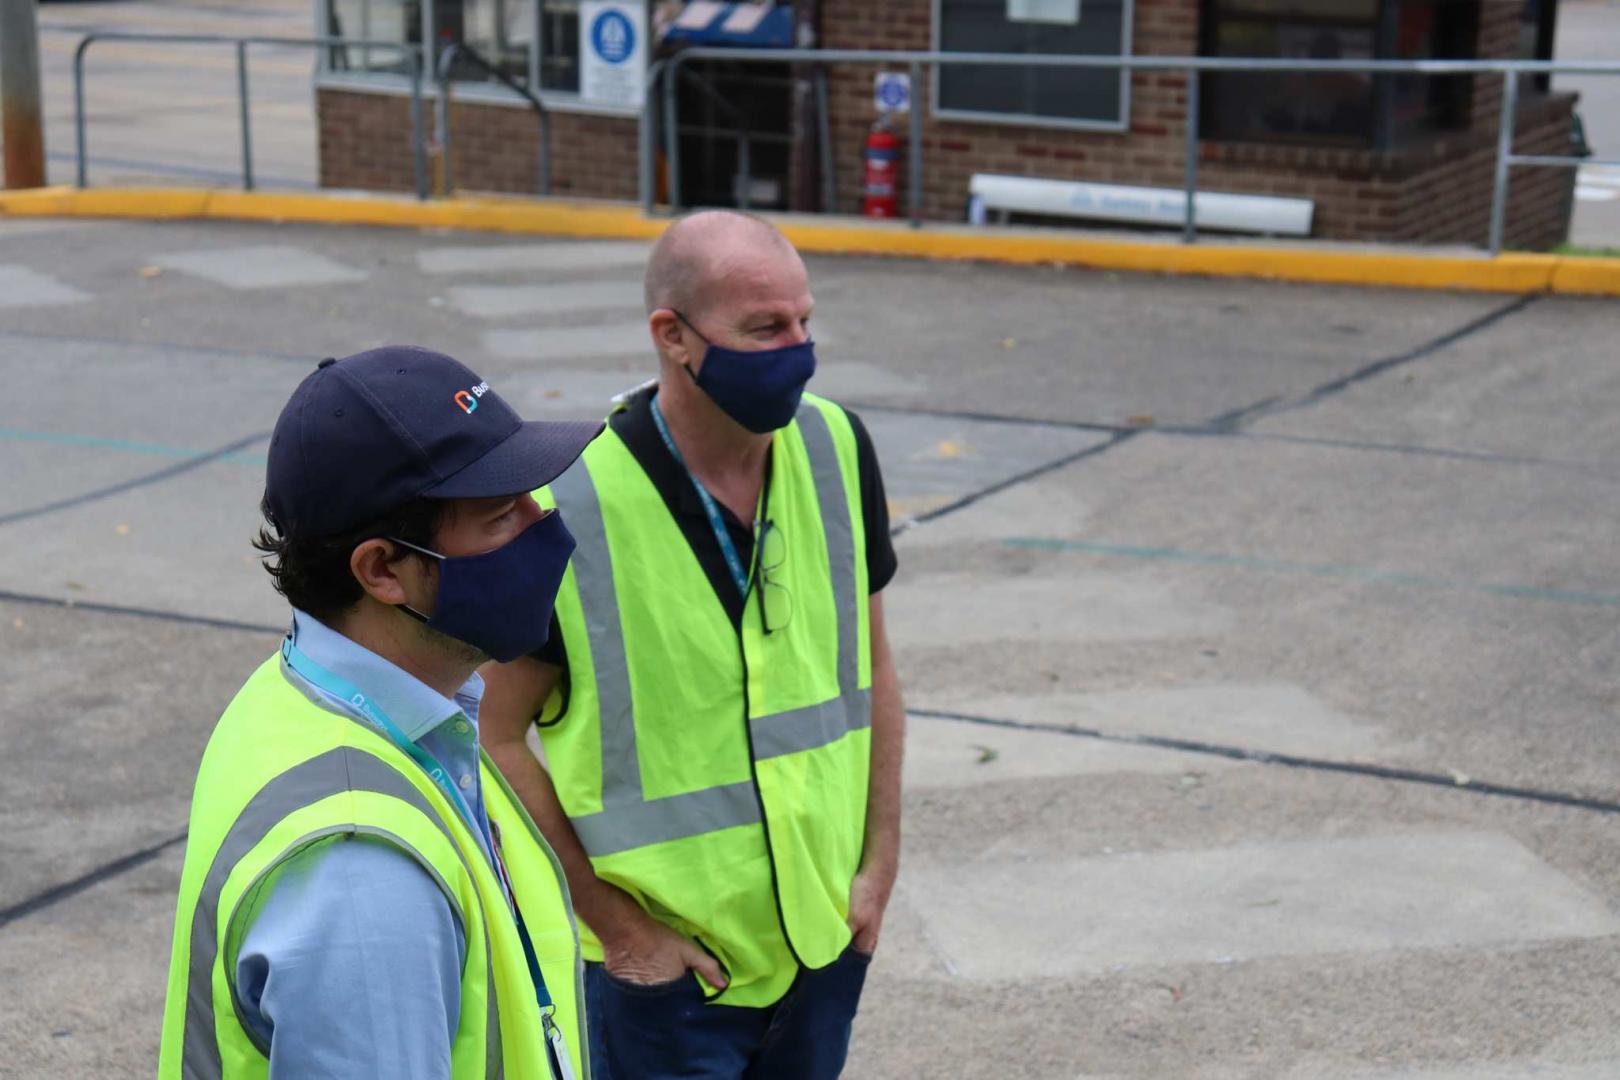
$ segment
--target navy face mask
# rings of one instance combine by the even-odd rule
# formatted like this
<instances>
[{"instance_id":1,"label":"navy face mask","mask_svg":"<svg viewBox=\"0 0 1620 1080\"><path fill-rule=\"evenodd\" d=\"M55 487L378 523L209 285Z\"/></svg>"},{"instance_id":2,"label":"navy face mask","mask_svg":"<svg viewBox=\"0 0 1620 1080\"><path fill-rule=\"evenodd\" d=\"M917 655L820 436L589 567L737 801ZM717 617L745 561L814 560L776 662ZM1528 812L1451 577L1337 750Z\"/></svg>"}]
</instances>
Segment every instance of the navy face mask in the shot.
<instances>
[{"instance_id":1,"label":"navy face mask","mask_svg":"<svg viewBox=\"0 0 1620 1080\"><path fill-rule=\"evenodd\" d=\"M440 576L434 615L426 616L407 605L399 605L405 612L435 630L475 647L498 662L507 662L538 650L548 640L554 602L576 542L554 510L503 546L476 556L445 556L395 538L395 542L439 561Z\"/></svg>"},{"instance_id":2,"label":"navy face mask","mask_svg":"<svg viewBox=\"0 0 1620 1080\"><path fill-rule=\"evenodd\" d=\"M721 410L743 427L757 434L765 434L787 426L796 415L804 389L817 368L812 340L780 348L757 351L740 351L713 344L678 311L674 312L707 346L701 369L693 378L695 382Z\"/></svg>"}]
</instances>

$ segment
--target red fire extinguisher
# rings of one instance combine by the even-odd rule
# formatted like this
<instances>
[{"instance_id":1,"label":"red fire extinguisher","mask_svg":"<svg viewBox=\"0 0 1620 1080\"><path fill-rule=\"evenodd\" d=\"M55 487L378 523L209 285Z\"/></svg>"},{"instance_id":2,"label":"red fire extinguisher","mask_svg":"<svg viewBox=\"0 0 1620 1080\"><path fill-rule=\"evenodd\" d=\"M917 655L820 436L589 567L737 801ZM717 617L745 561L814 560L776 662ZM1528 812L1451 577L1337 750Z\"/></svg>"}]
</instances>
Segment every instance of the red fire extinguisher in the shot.
<instances>
[{"instance_id":1,"label":"red fire extinguisher","mask_svg":"<svg viewBox=\"0 0 1620 1080\"><path fill-rule=\"evenodd\" d=\"M897 137L880 122L871 129L865 140L863 155L864 161L863 184L864 190L863 215L873 217L892 218L898 215L897 178L899 150Z\"/></svg>"}]
</instances>

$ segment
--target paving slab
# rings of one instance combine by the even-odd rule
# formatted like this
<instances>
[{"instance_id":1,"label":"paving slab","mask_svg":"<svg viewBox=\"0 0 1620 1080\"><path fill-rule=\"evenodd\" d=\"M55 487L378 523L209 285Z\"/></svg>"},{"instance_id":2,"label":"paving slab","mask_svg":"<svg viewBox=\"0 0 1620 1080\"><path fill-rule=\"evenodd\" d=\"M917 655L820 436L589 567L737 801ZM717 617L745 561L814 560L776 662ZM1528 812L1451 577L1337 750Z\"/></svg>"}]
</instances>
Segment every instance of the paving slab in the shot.
<instances>
[{"instance_id":1,"label":"paving slab","mask_svg":"<svg viewBox=\"0 0 1620 1080\"><path fill-rule=\"evenodd\" d=\"M1619 766L1608 733L1617 698L1606 659L1619 644L1612 616L1616 549L1588 508L1611 501L1607 480L1471 462L1239 439L1180 439L1154 435L1138 439L975 505L950 522L951 541L925 542L932 525L901 534L902 585L891 602L903 669L922 700L939 709L997 694L1012 720L1041 714L1049 694L1287 680L1337 711L1376 725L1394 739L1387 760L1470 776L1605 795ZM1038 506L1049 493L1057 515L1015 517L1011 508ZM1064 502L1085 504L1076 533L1061 519ZM1014 534L1031 524L1041 528L1040 544Z\"/></svg>"},{"instance_id":2,"label":"paving slab","mask_svg":"<svg viewBox=\"0 0 1620 1080\"><path fill-rule=\"evenodd\" d=\"M150 1077L156 1073L171 938L181 867L181 848L177 845L131 872L0 931L0 988L0 1079Z\"/></svg>"},{"instance_id":3,"label":"paving slab","mask_svg":"<svg viewBox=\"0 0 1620 1080\"><path fill-rule=\"evenodd\" d=\"M1409 1070L1383 1070L1371 1072L1340 1073L1341 1080L1600 1080L1620 1074L1620 1057L1607 1060L1580 1064L1550 1064L1534 1062L1503 1063L1435 1069ZM1310 1072L1295 1071L1291 1076L1322 1076L1313 1065Z\"/></svg>"},{"instance_id":4,"label":"paving slab","mask_svg":"<svg viewBox=\"0 0 1620 1080\"><path fill-rule=\"evenodd\" d=\"M136 488L5 525L7 556L0 568L0 590L74 601L130 606L273 626L287 623L286 603L273 593L251 542L262 522L258 502L263 489L263 468L228 462L217 462L191 469L172 481L183 497L149 487Z\"/></svg>"},{"instance_id":5,"label":"paving slab","mask_svg":"<svg viewBox=\"0 0 1620 1080\"><path fill-rule=\"evenodd\" d=\"M989 267L973 264L919 264L908 260L809 259L819 311L837 312L849 356L918 378L916 391L884 397L882 403L1000 413L1056 421L1195 423L1274 397L1298 395L1384 357L1411 352L1504 304L1499 297L1165 278L1153 280L1151 301L1145 302L1140 277L1039 267ZM901 279L926 278L926 286L896 291ZM873 306L870 297L894 297L899 301Z\"/></svg>"},{"instance_id":6,"label":"paving slab","mask_svg":"<svg viewBox=\"0 0 1620 1080\"><path fill-rule=\"evenodd\" d=\"M1620 372L1607 351L1590 347L1595 335L1612 340L1620 335L1620 305L1550 297L1538 299L1522 312L1419 363L1362 383L1315 405L1259 420L1252 428L1260 434L1363 441L1421 448L1440 448L1569 466L1584 475L1620 481L1620 411L1593 409L1597 403L1620 400Z\"/></svg>"},{"instance_id":7,"label":"paving slab","mask_svg":"<svg viewBox=\"0 0 1620 1080\"><path fill-rule=\"evenodd\" d=\"M483 332L480 337L483 349L496 357L533 363L564 364L586 359L633 357L644 354L649 349L650 331L643 319L612 324L575 327L553 327L530 329L496 329Z\"/></svg>"},{"instance_id":8,"label":"paving slab","mask_svg":"<svg viewBox=\"0 0 1620 1080\"><path fill-rule=\"evenodd\" d=\"M583 271L606 271L626 272L639 282L652 246L648 243L633 241L556 241L540 243L491 240L477 244L447 242L441 246L419 251L415 258L422 273L440 275L491 275L517 271L553 275L575 275Z\"/></svg>"},{"instance_id":9,"label":"paving slab","mask_svg":"<svg viewBox=\"0 0 1620 1080\"><path fill-rule=\"evenodd\" d=\"M213 248L195 251L166 252L150 256L151 265L191 274L233 289L246 290L341 284L363 281L366 276L364 272L317 254L289 245L265 245L239 248Z\"/></svg>"},{"instance_id":10,"label":"paving slab","mask_svg":"<svg viewBox=\"0 0 1620 1080\"><path fill-rule=\"evenodd\" d=\"M1395 736L1367 720L1331 707L1298 683L1217 681L1204 684L1077 693L1057 691L1036 695L949 695L949 708L965 714L990 718L1017 718L1020 722L1059 728L1077 728L1120 736L1148 735L1269 753L1365 762L1394 760L1403 752ZM927 709L935 700L925 685L911 692L912 705ZM1221 765L1221 759L1205 757L1204 769Z\"/></svg>"},{"instance_id":11,"label":"paving slab","mask_svg":"<svg viewBox=\"0 0 1620 1080\"><path fill-rule=\"evenodd\" d=\"M1265 957L1389 951L1611 936L1620 932L1620 920L1603 901L1547 867L1512 839L1487 833L1452 832L1240 845L1233 848L1067 860L940 860L911 865L903 888L928 900L914 905L951 973L971 982L1097 974L1119 967L1235 962Z\"/></svg>"},{"instance_id":12,"label":"paving slab","mask_svg":"<svg viewBox=\"0 0 1620 1080\"><path fill-rule=\"evenodd\" d=\"M1206 773L1214 768L1242 767L1239 763L1156 748L1077 738L1063 734L1001 728L913 714L908 718L903 785L909 790L935 788L948 790L1042 777L1065 778L1132 773L1185 775Z\"/></svg>"},{"instance_id":13,"label":"paving slab","mask_svg":"<svg viewBox=\"0 0 1620 1080\"><path fill-rule=\"evenodd\" d=\"M1620 895L1620 855L1603 816L1516 800L1484 800L1442 789L1250 765L1198 774L1031 777L957 791L914 789L908 799L908 861L870 978L850 1076L948 1075L953 1062L993 1063L999 1075L1038 1077L1108 1076L1201 1078L1351 1076L1385 1067L1396 1074L1477 1070L1613 1060L1617 1052L1609 995L1620 939L1607 929ZM1512 938L1539 922L1508 914L1515 904L1569 900L1600 936L1537 943ZM1265 955L1221 954L1167 958L1178 924L1208 916L1216 923L1194 943L1212 944L1265 922L1250 942ZM1403 928L1369 948L1277 955L1332 933L1379 935L1381 909ZM1226 860L1229 873L1152 889L1156 867L1213 867ZM1091 944L1110 956L1104 968L1076 976L1050 972ZM1463 945L1434 942L1491 926L1509 938ZM1316 919L1284 898L1295 885L1322 898ZM1253 903L1223 920L1210 914L1226 902ZM1411 859L1374 849L1407 840ZM1432 934L1429 944L1395 940L1403 933ZM1358 908L1361 914L1328 918L1328 908ZM975 904L977 917L941 918ZM1148 956L1115 954L1135 941ZM1054 880L1061 866L1077 868L1064 883ZM1414 854L1433 843L1434 859Z\"/></svg>"},{"instance_id":14,"label":"paving slab","mask_svg":"<svg viewBox=\"0 0 1620 1080\"><path fill-rule=\"evenodd\" d=\"M230 349L178 349L99 341L66 341L0 332L0 376L13 386L31 386L31 393L10 395L0 403L0 427L13 434L5 440L8 452L27 444L73 446L102 453L109 461L136 454L145 465L203 454L258 432L269 432L287 397L316 363Z\"/></svg>"},{"instance_id":15,"label":"paving slab","mask_svg":"<svg viewBox=\"0 0 1620 1080\"><path fill-rule=\"evenodd\" d=\"M114 440L83 439L46 432L0 428L0 442L7 444L2 459L6 472L4 484L0 488L0 523L44 513L66 501L88 497L102 491L137 482L194 455L199 451L118 440L114 443L125 452L109 454L107 445L97 445Z\"/></svg>"},{"instance_id":16,"label":"paving slab","mask_svg":"<svg viewBox=\"0 0 1620 1080\"><path fill-rule=\"evenodd\" d=\"M90 299L89 294L73 288L45 274L25 266L15 265L0 265L0 307L35 307L82 303Z\"/></svg>"},{"instance_id":17,"label":"paving slab","mask_svg":"<svg viewBox=\"0 0 1620 1080\"><path fill-rule=\"evenodd\" d=\"M276 636L0 601L0 685L6 686L5 707L0 713L0 735L17 765L9 771L7 805L0 812L0 910L185 831L192 785L206 739L225 704L258 663L275 652ZM15 932L15 927L0 927L0 939Z\"/></svg>"},{"instance_id":18,"label":"paving slab","mask_svg":"<svg viewBox=\"0 0 1620 1080\"><path fill-rule=\"evenodd\" d=\"M626 312L640 316L643 306L643 290L639 278L608 279L602 281L536 285L501 285L453 286L448 291L450 303L469 316L488 318L546 315L586 312Z\"/></svg>"}]
</instances>

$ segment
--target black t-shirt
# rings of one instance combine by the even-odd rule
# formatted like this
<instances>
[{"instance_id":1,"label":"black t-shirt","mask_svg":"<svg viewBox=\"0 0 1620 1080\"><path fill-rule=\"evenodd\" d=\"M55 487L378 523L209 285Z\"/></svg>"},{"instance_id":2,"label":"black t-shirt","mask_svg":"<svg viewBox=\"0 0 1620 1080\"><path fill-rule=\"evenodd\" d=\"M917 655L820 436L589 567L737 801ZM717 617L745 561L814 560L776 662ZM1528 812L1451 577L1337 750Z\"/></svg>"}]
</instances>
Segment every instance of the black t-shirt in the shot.
<instances>
[{"instance_id":1,"label":"black t-shirt","mask_svg":"<svg viewBox=\"0 0 1620 1080\"><path fill-rule=\"evenodd\" d=\"M657 489L735 626L740 627L747 599L739 593L691 476L668 448L654 422L650 406L653 393L651 388L634 393L624 408L612 415L608 422ZM869 593L877 594L894 578L898 563L890 535L889 514L879 464L868 432L856 414L847 410L857 447L858 476L865 527ZM754 534L751 523L742 522L725 505L717 503L728 532L745 567L752 564ZM552 634L546 645L532 655L539 660L565 668L565 647L554 620ZM767 465L766 491L771 479Z\"/></svg>"}]
</instances>

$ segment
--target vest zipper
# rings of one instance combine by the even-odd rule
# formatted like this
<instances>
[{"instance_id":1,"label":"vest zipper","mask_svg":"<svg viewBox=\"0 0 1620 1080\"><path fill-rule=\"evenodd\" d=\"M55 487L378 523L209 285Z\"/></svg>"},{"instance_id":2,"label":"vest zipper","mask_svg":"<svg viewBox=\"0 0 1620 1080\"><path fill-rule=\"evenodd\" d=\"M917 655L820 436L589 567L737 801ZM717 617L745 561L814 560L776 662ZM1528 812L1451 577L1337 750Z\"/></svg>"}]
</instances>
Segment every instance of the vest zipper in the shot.
<instances>
[{"instance_id":1,"label":"vest zipper","mask_svg":"<svg viewBox=\"0 0 1620 1080\"><path fill-rule=\"evenodd\" d=\"M785 917L780 894L780 886L767 811L759 784L755 746L751 726L751 700L749 690L749 666L744 637L743 623L747 617L747 596L745 592L743 620L738 623L737 639L742 670L742 685L744 704L743 719L749 754L750 776L759 812L770 872L774 905L784 941L798 967L803 970L808 970L794 943ZM753 572L757 573L759 552L756 544ZM754 580L751 572L750 583Z\"/></svg>"}]
</instances>

